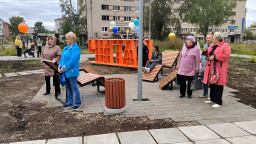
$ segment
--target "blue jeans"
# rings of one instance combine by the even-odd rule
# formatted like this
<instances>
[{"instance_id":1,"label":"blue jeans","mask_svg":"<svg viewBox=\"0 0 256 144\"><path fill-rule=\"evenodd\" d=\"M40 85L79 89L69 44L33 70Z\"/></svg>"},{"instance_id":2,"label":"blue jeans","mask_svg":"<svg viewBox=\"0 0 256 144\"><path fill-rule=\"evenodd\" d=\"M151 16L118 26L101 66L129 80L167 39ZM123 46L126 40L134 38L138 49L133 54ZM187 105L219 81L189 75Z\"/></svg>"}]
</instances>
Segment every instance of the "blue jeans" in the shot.
<instances>
[{"instance_id":1,"label":"blue jeans","mask_svg":"<svg viewBox=\"0 0 256 144\"><path fill-rule=\"evenodd\" d=\"M66 78L66 82L67 94L67 100L66 105L69 106L73 106L73 94L75 97L75 102L74 106L81 106L81 103L80 92L78 88L77 81L77 77L73 77L69 78Z\"/></svg>"},{"instance_id":2,"label":"blue jeans","mask_svg":"<svg viewBox=\"0 0 256 144\"><path fill-rule=\"evenodd\" d=\"M208 84L204 84L203 82L203 86L204 94L203 92L204 97L206 95L208 95ZM201 72L202 80L204 77L204 71Z\"/></svg>"}]
</instances>

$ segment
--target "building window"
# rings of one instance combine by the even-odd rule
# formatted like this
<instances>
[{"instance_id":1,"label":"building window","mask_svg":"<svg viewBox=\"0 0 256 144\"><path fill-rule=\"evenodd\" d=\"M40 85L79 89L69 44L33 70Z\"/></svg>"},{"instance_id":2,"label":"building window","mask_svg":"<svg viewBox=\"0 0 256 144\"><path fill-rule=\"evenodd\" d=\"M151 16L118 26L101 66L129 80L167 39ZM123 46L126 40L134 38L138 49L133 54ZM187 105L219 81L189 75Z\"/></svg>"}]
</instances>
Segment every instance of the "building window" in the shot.
<instances>
[{"instance_id":1,"label":"building window","mask_svg":"<svg viewBox=\"0 0 256 144\"><path fill-rule=\"evenodd\" d=\"M192 28L191 27L190 32L196 32L198 30L196 28Z\"/></svg>"},{"instance_id":2,"label":"building window","mask_svg":"<svg viewBox=\"0 0 256 144\"><path fill-rule=\"evenodd\" d=\"M235 32L235 29L230 29L230 32Z\"/></svg>"},{"instance_id":3,"label":"building window","mask_svg":"<svg viewBox=\"0 0 256 144\"><path fill-rule=\"evenodd\" d=\"M102 20L109 20L109 16L107 15L102 15Z\"/></svg>"},{"instance_id":4,"label":"building window","mask_svg":"<svg viewBox=\"0 0 256 144\"><path fill-rule=\"evenodd\" d=\"M113 10L120 10L120 6L113 6Z\"/></svg>"},{"instance_id":5,"label":"building window","mask_svg":"<svg viewBox=\"0 0 256 144\"><path fill-rule=\"evenodd\" d=\"M113 16L113 20L116 21L120 21L120 16Z\"/></svg>"},{"instance_id":6,"label":"building window","mask_svg":"<svg viewBox=\"0 0 256 144\"><path fill-rule=\"evenodd\" d=\"M118 32L121 32L121 27L116 27L118 28Z\"/></svg>"},{"instance_id":7,"label":"building window","mask_svg":"<svg viewBox=\"0 0 256 144\"><path fill-rule=\"evenodd\" d=\"M135 12L139 12L139 7L135 7Z\"/></svg>"},{"instance_id":8,"label":"building window","mask_svg":"<svg viewBox=\"0 0 256 144\"><path fill-rule=\"evenodd\" d=\"M227 24L228 21L227 20L223 20L223 23L226 24Z\"/></svg>"},{"instance_id":9,"label":"building window","mask_svg":"<svg viewBox=\"0 0 256 144\"><path fill-rule=\"evenodd\" d=\"M215 32L220 32L220 30L221 29L217 28L216 27Z\"/></svg>"},{"instance_id":10,"label":"building window","mask_svg":"<svg viewBox=\"0 0 256 144\"><path fill-rule=\"evenodd\" d=\"M177 32L177 28L173 28L173 32L176 33Z\"/></svg>"},{"instance_id":11,"label":"building window","mask_svg":"<svg viewBox=\"0 0 256 144\"><path fill-rule=\"evenodd\" d=\"M109 5L102 5L102 10L109 10Z\"/></svg>"},{"instance_id":12,"label":"building window","mask_svg":"<svg viewBox=\"0 0 256 144\"><path fill-rule=\"evenodd\" d=\"M131 9L131 7L129 6L125 6L124 9L126 11L130 11Z\"/></svg>"},{"instance_id":13,"label":"building window","mask_svg":"<svg viewBox=\"0 0 256 144\"><path fill-rule=\"evenodd\" d=\"M102 32L107 32L108 31L108 27L102 27Z\"/></svg>"},{"instance_id":14,"label":"building window","mask_svg":"<svg viewBox=\"0 0 256 144\"><path fill-rule=\"evenodd\" d=\"M231 20L230 24L235 24L235 20Z\"/></svg>"},{"instance_id":15,"label":"building window","mask_svg":"<svg viewBox=\"0 0 256 144\"><path fill-rule=\"evenodd\" d=\"M179 4L180 2L180 0L175 0L175 4Z\"/></svg>"},{"instance_id":16,"label":"building window","mask_svg":"<svg viewBox=\"0 0 256 144\"><path fill-rule=\"evenodd\" d=\"M227 29L223 29L223 32L227 32L228 30Z\"/></svg>"},{"instance_id":17,"label":"building window","mask_svg":"<svg viewBox=\"0 0 256 144\"><path fill-rule=\"evenodd\" d=\"M182 33L187 33L188 32L188 28L181 28Z\"/></svg>"},{"instance_id":18,"label":"building window","mask_svg":"<svg viewBox=\"0 0 256 144\"><path fill-rule=\"evenodd\" d=\"M131 17L129 17L125 16L124 19L124 21L131 21Z\"/></svg>"},{"instance_id":19,"label":"building window","mask_svg":"<svg viewBox=\"0 0 256 144\"><path fill-rule=\"evenodd\" d=\"M199 41L204 41L204 37L199 37Z\"/></svg>"}]
</instances>

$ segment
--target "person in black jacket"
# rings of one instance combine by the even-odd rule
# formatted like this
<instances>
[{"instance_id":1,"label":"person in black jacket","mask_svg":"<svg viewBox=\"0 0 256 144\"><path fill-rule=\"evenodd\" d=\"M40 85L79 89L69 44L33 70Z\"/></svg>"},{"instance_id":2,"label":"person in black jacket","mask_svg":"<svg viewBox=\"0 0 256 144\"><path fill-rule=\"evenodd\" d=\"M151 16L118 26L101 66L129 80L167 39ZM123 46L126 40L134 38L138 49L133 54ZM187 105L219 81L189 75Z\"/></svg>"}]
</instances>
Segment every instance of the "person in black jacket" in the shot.
<instances>
[{"instance_id":1,"label":"person in black jacket","mask_svg":"<svg viewBox=\"0 0 256 144\"><path fill-rule=\"evenodd\" d=\"M153 48L152 56L147 65L145 66L147 67L143 67L143 72L148 71L146 72L150 72L156 65L157 64L162 64L162 55L160 51L159 52L159 47L158 45L154 45Z\"/></svg>"},{"instance_id":2,"label":"person in black jacket","mask_svg":"<svg viewBox=\"0 0 256 144\"><path fill-rule=\"evenodd\" d=\"M144 39L143 42L143 56L142 61L143 59L142 67L145 67L146 65L146 63L148 59L148 55L149 51L146 43ZM137 56L138 54L138 45L137 47Z\"/></svg>"}]
</instances>

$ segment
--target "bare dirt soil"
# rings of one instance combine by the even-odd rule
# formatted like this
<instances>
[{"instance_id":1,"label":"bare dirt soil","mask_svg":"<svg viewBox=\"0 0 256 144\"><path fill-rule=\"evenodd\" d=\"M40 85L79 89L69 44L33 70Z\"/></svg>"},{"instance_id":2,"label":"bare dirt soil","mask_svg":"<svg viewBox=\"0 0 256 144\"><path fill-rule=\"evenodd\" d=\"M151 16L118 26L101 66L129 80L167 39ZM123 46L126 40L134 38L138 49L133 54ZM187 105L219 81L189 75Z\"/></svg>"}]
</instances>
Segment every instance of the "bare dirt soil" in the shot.
<instances>
[{"instance_id":1,"label":"bare dirt soil","mask_svg":"<svg viewBox=\"0 0 256 144\"><path fill-rule=\"evenodd\" d=\"M93 114L84 114L80 112L69 113L65 113L61 107L51 107L53 108L45 107L47 103L41 102L33 102L32 100L38 91L42 86L44 82L44 76L40 74L33 74L33 75L14 77L7 78L5 77L0 78L0 102L0 143L12 142L17 141L22 141L42 139L56 138L98 134L127 131L151 129L164 128L199 125L197 122L193 121L177 123L170 119L151 120L147 117L128 118L124 115L105 116L103 113ZM130 69L96 65L92 65L85 62L80 65L82 66L88 65L101 74L118 74L137 73L137 69ZM24 68L24 64L20 61L14 61L0 62L3 69L9 65L14 69L9 69L9 72L14 72L35 69L28 67Z\"/></svg>"}]
</instances>

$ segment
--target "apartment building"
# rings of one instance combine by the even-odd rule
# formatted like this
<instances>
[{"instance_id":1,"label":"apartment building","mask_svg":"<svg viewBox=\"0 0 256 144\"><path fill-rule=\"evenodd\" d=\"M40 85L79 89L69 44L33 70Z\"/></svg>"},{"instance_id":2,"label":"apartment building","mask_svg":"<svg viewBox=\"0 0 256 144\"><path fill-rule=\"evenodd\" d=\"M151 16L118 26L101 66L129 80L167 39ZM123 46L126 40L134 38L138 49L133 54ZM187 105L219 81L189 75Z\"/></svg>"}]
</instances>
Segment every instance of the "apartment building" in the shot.
<instances>
[{"instance_id":1,"label":"apartment building","mask_svg":"<svg viewBox=\"0 0 256 144\"><path fill-rule=\"evenodd\" d=\"M83 14L83 15L87 17L87 24L88 38L111 38L112 33L108 32L108 29L110 21L115 21L119 30L126 32L126 28L130 30L128 26L129 22L130 22L139 17L139 0L86 0L86 9ZM217 32L223 32L226 41L232 43L238 43L242 41L243 34L246 26L246 0L237 0L237 7L233 11L233 16L229 18L229 20L224 21L223 25L219 27L212 27L211 30ZM192 34L198 39L196 40L204 41L204 36L197 33L197 26L191 24L186 22L182 22L181 27L181 31L182 39L185 39L187 35ZM178 8L183 4L184 0L172 0L174 4L173 9L174 14L178 15ZM173 29L174 33L177 30ZM132 30L131 33L135 33Z\"/></svg>"},{"instance_id":2,"label":"apartment building","mask_svg":"<svg viewBox=\"0 0 256 144\"><path fill-rule=\"evenodd\" d=\"M2 41L3 39L3 41L7 40L10 36L9 24L0 18L0 41Z\"/></svg>"}]
</instances>

